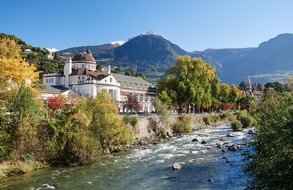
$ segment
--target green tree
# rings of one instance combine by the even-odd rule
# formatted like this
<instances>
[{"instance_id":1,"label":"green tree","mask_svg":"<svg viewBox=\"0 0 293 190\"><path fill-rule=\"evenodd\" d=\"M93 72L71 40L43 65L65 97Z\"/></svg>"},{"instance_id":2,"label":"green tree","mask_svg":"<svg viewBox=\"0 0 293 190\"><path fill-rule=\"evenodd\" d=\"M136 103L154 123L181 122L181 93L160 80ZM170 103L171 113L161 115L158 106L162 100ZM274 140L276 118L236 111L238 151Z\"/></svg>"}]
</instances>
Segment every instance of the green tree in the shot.
<instances>
[{"instance_id":1,"label":"green tree","mask_svg":"<svg viewBox=\"0 0 293 190\"><path fill-rule=\"evenodd\" d=\"M292 179L293 175L293 127L293 93L279 93L279 94L272 90L268 90L266 94L264 94L263 100L258 106L254 115L256 118L259 125L255 139L252 143L254 147L254 153L248 156L249 159L253 158L250 163L246 165L246 168L253 178L249 188L254 189L293 189L293 183Z\"/></svg>"},{"instance_id":2,"label":"green tree","mask_svg":"<svg viewBox=\"0 0 293 190\"><path fill-rule=\"evenodd\" d=\"M47 146L49 150L50 154L48 159L50 163L57 164L61 164L74 165L85 164L89 163L95 159L100 152L100 148L98 142L93 134L90 129L90 119L87 114L86 107L86 99L82 98L79 98L72 101L71 104L65 104L61 112L54 118L50 121L50 125L49 134L51 135Z\"/></svg>"},{"instance_id":3,"label":"green tree","mask_svg":"<svg viewBox=\"0 0 293 190\"><path fill-rule=\"evenodd\" d=\"M195 103L198 107L202 104L209 106L212 104L212 93L211 95L212 87L212 82L216 77L216 70L209 64L205 63L202 59L198 58L192 58L188 56L179 56L176 60L175 64L169 68L167 70L164 77L157 82L159 83L158 90L159 93L165 91L171 99L173 105L178 105L179 109L178 113L181 113L183 109L183 104L188 103Z\"/></svg>"},{"instance_id":4,"label":"green tree","mask_svg":"<svg viewBox=\"0 0 293 190\"><path fill-rule=\"evenodd\" d=\"M88 113L91 118L91 122L90 126L91 130L98 140L102 148L102 149L106 149L112 146L129 143L132 139L133 131L125 125L122 118L118 114L118 109L116 103L114 102L106 91L98 92L96 99L88 99L87 106Z\"/></svg>"},{"instance_id":5,"label":"green tree","mask_svg":"<svg viewBox=\"0 0 293 190\"><path fill-rule=\"evenodd\" d=\"M240 86L238 86L240 90L245 91L246 89L246 84L243 80L239 85Z\"/></svg>"},{"instance_id":6,"label":"green tree","mask_svg":"<svg viewBox=\"0 0 293 190\"><path fill-rule=\"evenodd\" d=\"M18 156L29 154L36 155L40 153L41 149L37 134L38 130L38 126L40 122L41 117L43 113L41 108L34 98L32 93L29 87L25 87L24 83L22 83L18 92L16 93L12 102L12 112L11 116L12 118L12 122L8 131L13 145L13 148Z\"/></svg>"},{"instance_id":7,"label":"green tree","mask_svg":"<svg viewBox=\"0 0 293 190\"><path fill-rule=\"evenodd\" d=\"M229 98L229 102L234 103L232 104L236 105L236 101L243 97L244 96L243 92L235 85L233 84L231 85L230 86L230 91Z\"/></svg>"},{"instance_id":8,"label":"green tree","mask_svg":"<svg viewBox=\"0 0 293 190\"><path fill-rule=\"evenodd\" d=\"M220 94L219 94L221 101L225 103L229 102L229 96L231 92L230 86L228 84L222 83L220 85Z\"/></svg>"},{"instance_id":9,"label":"green tree","mask_svg":"<svg viewBox=\"0 0 293 190\"><path fill-rule=\"evenodd\" d=\"M137 73L136 76L137 77L141 78L146 81L148 81L147 77L142 73Z\"/></svg>"}]
</instances>

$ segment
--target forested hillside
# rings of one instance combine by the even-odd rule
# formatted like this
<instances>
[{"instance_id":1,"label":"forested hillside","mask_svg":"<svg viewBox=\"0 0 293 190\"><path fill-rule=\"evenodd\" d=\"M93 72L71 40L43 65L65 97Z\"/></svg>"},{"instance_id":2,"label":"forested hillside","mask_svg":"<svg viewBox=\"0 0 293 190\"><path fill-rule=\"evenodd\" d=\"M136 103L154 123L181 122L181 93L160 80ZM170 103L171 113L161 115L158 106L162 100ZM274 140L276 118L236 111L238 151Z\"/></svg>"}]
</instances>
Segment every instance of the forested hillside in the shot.
<instances>
[{"instance_id":1,"label":"forested hillside","mask_svg":"<svg viewBox=\"0 0 293 190\"><path fill-rule=\"evenodd\" d=\"M48 58L49 51L47 49L38 47L32 47L34 46L28 44L24 41L19 38L15 37L17 36L1 33L0 34L0 39L5 38L7 38L13 40L17 43L20 48L20 53L21 57L25 59L30 63L36 64L35 65L37 69L40 73L40 78L42 78L43 74L49 73L62 72L63 70L64 62L56 52L52 54L53 58L51 59Z\"/></svg>"}]
</instances>

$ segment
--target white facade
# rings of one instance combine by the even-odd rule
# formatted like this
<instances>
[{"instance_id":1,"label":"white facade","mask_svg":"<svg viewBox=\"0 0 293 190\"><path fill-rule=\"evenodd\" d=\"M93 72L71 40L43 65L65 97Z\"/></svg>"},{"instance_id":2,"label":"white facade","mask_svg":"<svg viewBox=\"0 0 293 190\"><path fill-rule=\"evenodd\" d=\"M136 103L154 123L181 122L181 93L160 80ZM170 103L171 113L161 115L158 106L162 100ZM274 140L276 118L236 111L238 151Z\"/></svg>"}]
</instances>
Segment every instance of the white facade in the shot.
<instances>
[{"instance_id":1,"label":"white facade","mask_svg":"<svg viewBox=\"0 0 293 190\"><path fill-rule=\"evenodd\" d=\"M126 96L130 94L136 97L140 105L141 109L139 112L145 112L149 113L155 111L155 110L152 104L152 100L156 94L155 88L152 84L145 81L140 78L116 74L111 74L111 66L104 68L104 73L100 73L99 71L96 71L96 63L89 50L88 51L81 54L75 55L71 60L71 58L65 63L64 68L64 74L53 73L51 74L44 74L43 79L43 84L51 86L61 86L65 87L82 96L93 97L94 99L97 95L97 92L101 90L106 90L113 99L117 104L120 112L125 112L125 103L128 101Z\"/></svg>"}]
</instances>

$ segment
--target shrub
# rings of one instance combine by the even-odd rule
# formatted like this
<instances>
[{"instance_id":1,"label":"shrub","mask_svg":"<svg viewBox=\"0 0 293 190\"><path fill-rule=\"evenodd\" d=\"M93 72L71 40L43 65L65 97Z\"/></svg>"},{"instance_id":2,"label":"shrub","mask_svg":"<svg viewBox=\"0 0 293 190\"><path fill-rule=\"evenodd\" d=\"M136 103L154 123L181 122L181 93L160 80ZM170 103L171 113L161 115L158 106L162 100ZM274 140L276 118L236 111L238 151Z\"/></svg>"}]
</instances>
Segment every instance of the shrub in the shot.
<instances>
[{"instance_id":1,"label":"shrub","mask_svg":"<svg viewBox=\"0 0 293 190\"><path fill-rule=\"evenodd\" d=\"M200 108L203 112L204 111L207 109L207 106L204 104L201 104Z\"/></svg>"},{"instance_id":2,"label":"shrub","mask_svg":"<svg viewBox=\"0 0 293 190\"><path fill-rule=\"evenodd\" d=\"M221 106L222 109L225 110L232 110L233 109L233 105L230 103L223 103Z\"/></svg>"},{"instance_id":3,"label":"shrub","mask_svg":"<svg viewBox=\"0 0 293 190\"><path fill-rule=\"evenodd\" d=\"M192 120L192 117L189 115L185 115L183 116L179 116L176 123L173 127L173 130L177 133L187 133L191 132L192 128L191 124Z\"/></svg>"},{"instance_id":4,"label":"shrub","mask_svg":"<svg viewBox=\"0 0 293 190\"><path fill-rule=\"evenodd\" d=\"M240 121L236 120L231 123L231 127L233 130L234 131L242 131L242 123Z\"/></svg>"},{"instance_id":5,"label":"shrub","mask_svg":"<svg viewBox=\"0 0 293 190\"><path fill-rule=\"evenodd\" d=\"M237 115L235 114L231 114L228 119L229 119L230 122L237 120Z\"/></svg>"},{"instance_id":6,"label":"shrub","mask_svg":"<svg viewBox=\"0 0 293 190\"><path fill-rule=\"evenodd\" d=\"M247 115L241 115L239 118L239 120L242 124L243 126L248 127L252 127L254 123L254 120L251 116Z\"/></svg>"},{"instance_id":7,"label":"shrub","mask_svg":"<svg viewBox=\"0 0 293 190\"><path fill-rule=\"evenodd\" d=\"M214 124L215 123L221 120L220 116L218 115L210 115L203 118L203 119L206 125Z\"/></svg>"},{"instance_id":8,"label":"shrub","mask_svg":"<svg viewBox=\"0 0 293 190\"><path fill-rule=\"evenodd\" d=\"M247 116L247 110L240 110L242 111L237 111L236 116L237 114L237 120L240 120L240 117L243 116Z\"/></svg>"},{"instance_id":9,"label":"shrub","mask_svg":"<svg viewBox=\"0 0 293 190\"><path fill-rule=\"evenodd\" d=\"M220 118L223 119L227 119L230 115L231 114L229 110L225 111L224 112L220 114Z\"/></svg>"},{"instance_id":10,"label":"shrub","mask_svg":"<svg viewBox=\"0 0 293 190\"><path fill-rule=\"evenodd\" d=\"M212 107L214 110L218 110L219 106L220 108L219 104L215 103L214 104L213 102Z\"/></svg>"},{"instance_id":11,"label":"shrub","mask_svg":"<svg viewBox=\"0 0 293 190\"><path fill-rule=\"evenodd\" d=\"M131 118L130 116L130 121L129 122L132 126L134 129L138 123L138 117L136 116L132 116Z\"/></svg>"}]
</instances>

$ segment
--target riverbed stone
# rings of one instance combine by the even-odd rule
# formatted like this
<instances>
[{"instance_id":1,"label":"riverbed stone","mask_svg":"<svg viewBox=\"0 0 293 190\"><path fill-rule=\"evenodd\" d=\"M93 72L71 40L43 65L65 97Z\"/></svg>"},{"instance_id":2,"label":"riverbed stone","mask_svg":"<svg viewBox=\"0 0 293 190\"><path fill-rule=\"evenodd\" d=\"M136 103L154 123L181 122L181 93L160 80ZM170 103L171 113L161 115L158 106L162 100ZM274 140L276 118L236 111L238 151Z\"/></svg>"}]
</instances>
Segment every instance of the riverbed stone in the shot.
<instances>
[{"instance_id":1,"label":"riverbed stone","mask_svg":"<svg viewBox=\"0 0 293 190\"><path fill-rule=\"evenodd\" d=\"M172 132L168 131L166 133L167 137L172 138L173 138L173 136Z\"/></svg>"},{"instance_id":2,"label":"riverbed stone","mask_svg":"<svg viewBox=\"0 0 293 190\"><path fill-rule=\"evenodd\" d=\"M206 141L202 141L201 144L207 144L207 142Z\"/></svg>"},{"instance_id":3,"label":"riverbed stone","mask_svg":"<svg viewBox=\"0 0 293 190\"><path fill-rule=\"evenodd\" d=\"M208 178L207 181L210 182L214 182L212 178Z\"/></svg>"},{"instance_id":4,"label":"riverbed stone","mask_svg":"<svg viewBox=\"0 0 293 190\"><path fill-rule=\"evenodd\" d=\"M225 137L235 137L235 135L233 135L230 133L229 133L225 135L227 136Z\"/></svg>"},{"instance_id":5,"label":"riverbed stone","mask_svg":"<svg viewBox=\"0 0 293 190\"><path fill-rule=\"evenodd\" d=\"M193 141L191 142L198 142L199 140L195 138L191 140Z\"/></svg>"},{"instance_id":6,"label":"riverbed stone","mask_svg":"<svg viewBox=\"0 0 293 190\"><path fill-rule=\"evenodd\" d=\"M173 170L179 170L183 167L178 163L174 163L172 166Z\"/></svg>"},{"instance_id":7,"label":"riverbed stone","mask_svg":"<svg viewBox=\"0 0 293 190\"><path fill-rule=\"evenodd\" d=\"M239 149L237 145L232 145L228 147L228 150L231 151L237 151Z\"/></svg>"},{"instance_id":8,"label":"riverbed stone","mask_svg":"<svg viewBox=\"0 0 293 190\"><path fill-rule=\"evenodd\" d=\"M248 132L248 134L255 134L255 132L254 131L250 129Z\"/></svg>"}]
</instances>

